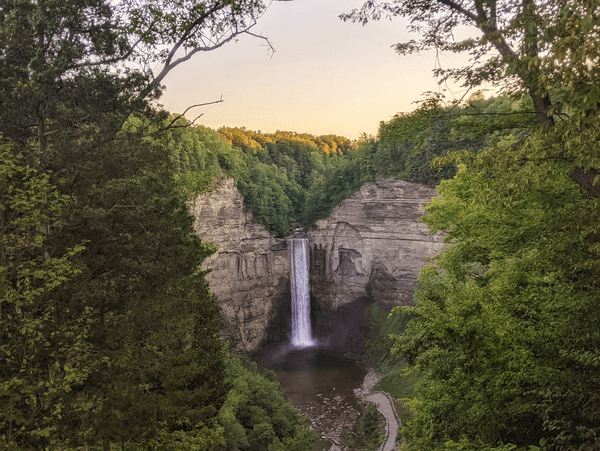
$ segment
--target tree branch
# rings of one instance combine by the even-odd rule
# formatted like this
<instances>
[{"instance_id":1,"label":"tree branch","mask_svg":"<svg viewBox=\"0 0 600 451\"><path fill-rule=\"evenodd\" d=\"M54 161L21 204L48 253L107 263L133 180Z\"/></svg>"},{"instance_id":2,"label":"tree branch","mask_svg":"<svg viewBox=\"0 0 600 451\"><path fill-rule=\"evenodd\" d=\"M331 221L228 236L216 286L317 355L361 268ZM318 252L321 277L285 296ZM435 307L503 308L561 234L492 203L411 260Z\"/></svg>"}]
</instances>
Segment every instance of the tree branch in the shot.
<instances>
[{"instance_id":1,"label":"tree branch","mask_svg":"<svg viewBox=\"0 0 600 451\"><path fill-rule=\"evenodd\" d=\"M437 0L438 2L443 4L447 6L451 9L461 14L470 19L477 24L479 20L479 16L478 16L451 0Z\"/></svg>"},{"instance_id":2,"label":"tree branch","mask_svg":"<svg viewBox=\"0 0 600 451\"><path fill-rule=\"evenodd\" d=\"M582 168L578 167L573 170L568 176L583 189L594 197L599 198L600 196L600 183L595 183L596 178L600 175L600 173L592 168L586 171Z\"/></svg>"},{"instance_id":3,"label":"tree branch","mask_svg":"<svg viewBox=\"0 0 600 451\"><path fill-rule=\"evenodd\" d=\"M240 35L245 34L265 40L274 53L274 48L267 37L253 33L249 31L256 24L253 23L239 32L239 30L232 31L232 34L226 38L212 45L206 46L197 46L193 48L185 55L177 59L173 60L175 53L184 45L185 41L183 37L173 46L164 64L162 69L149 85L141 92L138 98L144 98L157 86L161 83L164 78L176 67L182 63L187 61L198 52L212 51L219 48L235 39Z\"/></svg>"},{"instance_id":4,"label":"tree branch","mask_svg":"<svg viewBox=\"0 0 600 451\"><path fill-rule=\"evenodd\" d=\"M165 130L171 128L174 123L176 122L186 114L190 109L198 107L210 105L224 102L223 96L221 95L220 99L215 101L198 104L197 104L190 106L184 110L184 112L176 116L171 122L165 129ZM192 123L196 120L204 114L199 115L201 116L196 117Z\"/></svg>"}]
</instances>

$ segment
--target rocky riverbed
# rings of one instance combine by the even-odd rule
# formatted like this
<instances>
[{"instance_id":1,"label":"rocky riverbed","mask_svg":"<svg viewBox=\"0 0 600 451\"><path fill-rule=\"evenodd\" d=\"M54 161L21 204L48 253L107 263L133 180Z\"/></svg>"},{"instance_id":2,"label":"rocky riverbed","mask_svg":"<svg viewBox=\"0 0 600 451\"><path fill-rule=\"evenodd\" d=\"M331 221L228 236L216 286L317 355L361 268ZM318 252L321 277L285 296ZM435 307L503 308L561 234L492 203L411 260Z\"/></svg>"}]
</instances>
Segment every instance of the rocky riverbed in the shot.
<instances>
[{"instance_id":1,"label":"rocky riverbed","mask_svg":"<svg viewBox=\"0 0 600 451\"><path fill-rule=\"evenodd\" d=\"M319 432L324 442L330 443L334 450L342 450L341 443L342 434L351 430L361 411L361 394L371 390L379 379L379 374L334 351L315 347L300 350L279 348L267 350L259 357L259 366L269 368L275 372L281 389L292 402L296 408L310 419L312 428Z\"/></svg>"},{"instance_id":2,"label":"rocky riverbed","mask_svg":"<svg viewBox=\"0 0 600 451\"><path fill-rule=\"evenodd\" d=\"M349 448L345 447L342 442L342 434L351 430L360 415L360 408L358 404L363 395L371 392L382 376L373 369L369 369L365 375L362 383L360 387L353 389L353 393L356 399L352 402L349 402L346 396L338 395L317 394L318 399L296 407L310 419L312 428L320 433L322 439L331 444L330 451L349 451ZM332 393L336 391L334 386Z\"/></svg>"}]
</instances>

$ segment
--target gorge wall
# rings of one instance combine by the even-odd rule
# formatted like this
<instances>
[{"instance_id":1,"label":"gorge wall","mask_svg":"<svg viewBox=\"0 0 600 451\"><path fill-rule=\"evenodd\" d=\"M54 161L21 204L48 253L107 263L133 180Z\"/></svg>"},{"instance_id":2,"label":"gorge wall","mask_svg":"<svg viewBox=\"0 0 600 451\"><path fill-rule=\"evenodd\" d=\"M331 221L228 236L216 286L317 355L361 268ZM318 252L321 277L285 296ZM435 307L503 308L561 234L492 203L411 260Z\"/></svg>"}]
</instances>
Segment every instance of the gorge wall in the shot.
<instances>
[{"instance_id":1,"label":"gorge wall","mask_svg":"<svg viewBox=\"0 0 600 451\"><path fill-rule=\"evenodd\" d=\"M287 310L291 312L289 305L290 293L289 280L290 260L286 241L272 236L263 225L254 220L252 213L246 210L242 196L234 185L233 178L214 179L214 192L200 195L189 208L195 217L194 230L203 241L212 241L219 246L218 252L205 260L204 267L211 270L207 277L212 291L216 294L226 322L225 336L237 350L251 353L268 340L285 340L275 332L268 334L269 329L284 329ZM283 318L280 327L275 327L275 323L279 318Z\"/></svg>"},{"instance_id":2,"label":"gorge wall","mask_svg":"<svg viewBox=\"0 0 600 451\"><path fill-rule=\"evenodd\" d=\"M412 294L425 259L439 253L443 246L443 237L430 235L427 226L417 220L424 214L424 207L437 193L434 187L389 178L366 184L351 197L343 201L335 208L327 219L316 221L317 229L308 232L311 243L311 291L317 334L321 336L331 336L334 341L345 342L347 338L357 335L357 319L362 319L364 308L373 301L388 311L395 306L409 304L412 300Z\"/></svg>"},{"instance_id":3,"label":"gorge wall","mask_svg":"<svg viewBox=\"0 0 600 451\"><path fill-rule=\"evenodd\" d=\"M417 221L424 212L423 207L437 193L433 187L391 179L380 179L374 183L367 183L358 192L335 208L329 218L317 222L317 229L307 232L311 244L310 263L312 321L315 332L322 340L330 340L333 345L343 343L348 336L355 335L365 307L374 301L386 309L410 302L415 284L426 257L438 254L442 247L442 237L430 236L425 225ZM289 282L290 260L286 241L272 236L245 208L242 197L235 187L232 179L215 180L215 191L199 196L190 208L196 219L195 230L202 240L217 242L219 250L204 263L213 271L207 276L212 290L217 295L227 323L226 336L239 351L252 352L265 343L286 341L291 319Z\"/></svg>"}]
</instances>

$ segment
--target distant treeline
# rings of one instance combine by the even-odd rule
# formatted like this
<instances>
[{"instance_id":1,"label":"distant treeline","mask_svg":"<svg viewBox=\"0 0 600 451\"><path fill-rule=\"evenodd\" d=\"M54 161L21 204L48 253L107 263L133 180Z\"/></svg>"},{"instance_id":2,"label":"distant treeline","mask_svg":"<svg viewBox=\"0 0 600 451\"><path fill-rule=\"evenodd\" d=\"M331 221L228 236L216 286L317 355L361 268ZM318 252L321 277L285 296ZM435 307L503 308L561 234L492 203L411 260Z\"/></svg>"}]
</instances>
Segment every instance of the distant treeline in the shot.
<instances>
[{"instance_id":1,"label":"distant treeline","mask_svg":"<svg viewBox=\"0 0 600 451\"><path fill-rule=\"evenodd\" d=\"M438 97L428 98L412 113L399 113L387 122L381 121L377 137L363 135L357 141L334 135L317 136L292 132L280 131L271 134L239 128L221 127L217 132L202 126L192 126L175 129L172 134L174 145L173 160L181 177L187 177L190 185L206 184L214 176L232 176L255 218L277 236L287 236L295 226L312 228L317 220L327 217L335 206L358 190L363 184L379 177L389 177L436 186L443 179L452 178L456 172L456 165L431 167L433 160L450 152L464 150L475 153L510 133L523 137L527 132L528 114L523 112L527 106L508 98L485 99L476 94L466 104L444 106Z\"/></svg>"}]
</instances>

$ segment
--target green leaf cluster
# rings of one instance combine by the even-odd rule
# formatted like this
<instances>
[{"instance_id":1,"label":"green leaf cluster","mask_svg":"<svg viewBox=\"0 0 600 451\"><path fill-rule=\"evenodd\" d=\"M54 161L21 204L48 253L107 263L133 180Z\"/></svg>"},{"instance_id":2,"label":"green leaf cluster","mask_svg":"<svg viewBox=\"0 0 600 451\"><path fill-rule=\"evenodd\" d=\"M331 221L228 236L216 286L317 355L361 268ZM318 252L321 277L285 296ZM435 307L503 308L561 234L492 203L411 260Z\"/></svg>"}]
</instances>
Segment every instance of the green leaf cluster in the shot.
<instances>
[{"instance_id":1,"label":"green leaf cluster","mask_svg":"<svg viewBox=\"0 0 600 451\"><path fill-rule=\"evenodd\" d=\"M511 443L517 446L535 445L543 439L551 449L594 449L598 447L600 392L600 328L598 310L600 256L599 201L585 193L569 176L574 164L596 164L584 152L596 139L595 132L580 133L582 123L598 124L599 114L588 112L585 119L575 116L551 129L539 129L524 141L508 135L477 155L461 152L449 157L462 162L454 179L443 181L439 187L440 197L433 200L424 219L432 231L444 231L448 247L421 274L414 307L399 308L396 313L413 317L404 332L396 336L393 352L421 374L417 399L410 404L416 413L403 433L414 449L461 449L461 441L477 450ZM580 146L579 157L569 158L569 150L577 142Z\"/></svg>"},{"instance_id":2,"label":"green leaf cluster","mask_svg":"<svg viewBox=\"0 0 600 451\"><path fill-rule=\"evenodd\" d=\"M293 451L306 450L316 439L315 433L309 429L308 420L296 411L291 404L278 389L279 383L267 379L259 373L255 364L239 357L230 357L227 368L227 380L232 387L228 393L226 400L219 413L218 422L223 429L225 444L213 449L222 450Z\"/></svg>"},{"instance_id":3,"label":"green leaf cluster","mask_svg":"<svg viewBox=\"0 0 600 451\"><path fill-rule=\"evenodd\" d=\"M76 318L69 318L64 306L59 301L57 291L65 284L79 275L81 270L73 259L85 249L80 243L64 249L62 254L49 254L48 236L60 220L60 216L69 199L63 195L51 184L49 176L29 166L21 155L14 155L11 144L1 144L0 149L0 325L0 432L0 449L13 449L23 442L42 447L48 437L58 432L61 427L54 419L62 417L64 408L71 404L72 393L87 377L92 368L82 362L81 355L92 351L87 339L90 331L89 311ZM78 412L86 410L80 403L71 407Z\"/></svg>"}]
</instances>

